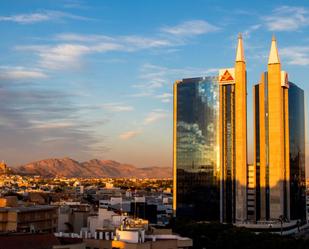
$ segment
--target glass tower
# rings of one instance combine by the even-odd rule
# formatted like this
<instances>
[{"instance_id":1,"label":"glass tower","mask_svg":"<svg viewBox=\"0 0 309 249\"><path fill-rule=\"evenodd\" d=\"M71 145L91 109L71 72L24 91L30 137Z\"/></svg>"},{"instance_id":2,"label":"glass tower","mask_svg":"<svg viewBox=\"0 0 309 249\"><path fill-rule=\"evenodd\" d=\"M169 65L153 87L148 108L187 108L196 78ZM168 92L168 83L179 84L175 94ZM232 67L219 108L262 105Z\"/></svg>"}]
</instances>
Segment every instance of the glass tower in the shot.
<instances>
[{"instance_id":1,"label":"glass tower","mask_svg":"<svg viewBox=\"0 0 309 249\"><path fill-rule=\"evenodd\" d=\"M288 81L288 76L287 72L281 70L281 65L275 38L273 36L268 64L268 71L262 74L259 84L255 85L253 89L254 93L254 160L255 170L255 191L256 195L255 202L255 220L306 220L305 173L305 142L304 91L294 84Z\"/></svg>"},{"instance_id":2,"label":"glass tower","mask_svg":"<svg viewBox=\"0 0 309 249\"><path fill-rule=\"evenodd\" d=\"M246 217L246 171L247 164L246 91L246 68L243 48L242 37L239 36L236 54L235 67L220 69L217 77L192 78L174 82L174 103L173 158L174 170L173 209L177 217L187 216L197 220L202 220L228 222L244 221Z\"/></svg>"},{"instance_id":3,"label":"glass tower","mask_svg":"<svg viewBox=\"0 0 309 249\"><path fill-rule=\"evenodd\" d=\"M200 78L185 79L177 83L175 89L177 97L176 109L177 115L176 152L177 176L177 216L187 216L199 220L220 220L220 159L219 142L219 87L217 77L206 77Z\"/></svg>"},{"instance_id":4,"label":"glass tower","mask_svg":"<svg viewBox=\"0 0 309 249\"><path fill-rule=\"evenodd\" d=\"M290 216L292 220L300 219L301 220L306 220L306 199L305 164L305 126L304 103L304 91L293 83L289 82L289 127L290 132L289 136L290 148L290 212Z\"/></svg>"}]
</instances>

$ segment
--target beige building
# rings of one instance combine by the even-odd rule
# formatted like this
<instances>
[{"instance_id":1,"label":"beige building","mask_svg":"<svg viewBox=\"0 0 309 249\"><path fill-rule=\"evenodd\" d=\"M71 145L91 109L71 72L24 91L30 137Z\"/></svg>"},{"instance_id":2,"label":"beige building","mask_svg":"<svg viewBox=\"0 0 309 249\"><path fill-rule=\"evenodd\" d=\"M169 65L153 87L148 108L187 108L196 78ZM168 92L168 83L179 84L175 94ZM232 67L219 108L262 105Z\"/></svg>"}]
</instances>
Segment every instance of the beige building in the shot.
<instances>
[{"instance_id":1,"label":"beige building","mask_svg":"<svg viewBox=\"0 0 309 249\"><path fill-rule=\"evenodd\" d=\"M53 204L59 206L58 211L58 217L59 215L58 223L58 227L57 231L60 232L71 232L79 234L82 228L87 226L87 220L91 212L91 207L87 204L82 204L78 202L76 203L71 203L67 202L69 203L57 204Z\"/></svg>"},{"instance_id":2,"label":"beige building","mask_svg":"<svg viewBox=\"0 0 309 249\"><path fill-rule=\"evenodd\" d=\"M36 205L28 206L18 205L16 197L9 197L5 198L0 198L0 232L7 232L11 231L18 232L55 232L57 227L57 223L58 217L57 212L57 208L55 207L44 205Z\"/></svg>"},{"instance_id":3,"label":"beige building","mask_svg":"<svg viewBox=\"0 0 309 249\"><path fill-rule=\"evenodd\" d=\"M274 219L278 219L281 215L289 219L289 185L285 183L289 180L289 140L288 136L289 132L288 111L288 84L287 73L281 70L281 65L278 53L276 41L274 37L272 40L268 63L268 71L262 74L260 83L254 87L254 92L255 100L259 98L258 105L259 111L255 111L255 119L259 120L258 127L254 128L259 130L259 137L255 136L255 152L258 151L258 161L255 157L255 162L257 170L260 174L258 183L260 195L258 197L260 201L259 219L263 220Z\"/></svg>"},{"instance_id":4,"label":"beige building","mask_svg":"<svg viewBox=\"0 0 309 249\"><path fill-rule=\"evenodd\" d=\"M247 170L248 168L247 179L247 216L249 220L255 220L256 210L256 183L256 178L255 165L253 164L248 164Z\"/></svg>"},{"instance_id":5,"label":"beige building","mask_svg":"<svg viewBox=\"0 0 309 249\"><path fill-rule=\"evenodd\" d=\"M85 239L84 241L86 244L86 249L161 249L165 248L172 249L185 249L192 248L193 244L192 240L188 238L181 237L177 235L172 234L171 230L165 229L163 233L159 233L147 234L145 230L140 228L129 228L120 230L117 229L113 238L109 235L107 239Z\"/></svg>"},{"instance_id":6,"label":"beige building","mask_svg":"<svg viewBox=\"0 0 309 249\"><path fill-rule=\"evenodd\" d=\"M85 243L81 239L69 238L59 238L55 237L53 233L4 233L0 235L0 248L3 249L17 249L15 248L22 249L62 249L85 249Z\"/></svg>"},{"instance_id":7,"label":"beige building","mask_svg":"<svg viewBox=\"0 0 309 249\"><path fill-rule=\"evenodd\" d=\"M304 91L289 81L287 72L281 70L281 65L275 37L272 38L268 62L268 68L267 72L262 73L261 78L259 83L253 87L254 105L254 170L256 175L255 179L256 199L256 220L302 220L306 220L305 205L305 146Z\"/></svg>"}]
</instances>

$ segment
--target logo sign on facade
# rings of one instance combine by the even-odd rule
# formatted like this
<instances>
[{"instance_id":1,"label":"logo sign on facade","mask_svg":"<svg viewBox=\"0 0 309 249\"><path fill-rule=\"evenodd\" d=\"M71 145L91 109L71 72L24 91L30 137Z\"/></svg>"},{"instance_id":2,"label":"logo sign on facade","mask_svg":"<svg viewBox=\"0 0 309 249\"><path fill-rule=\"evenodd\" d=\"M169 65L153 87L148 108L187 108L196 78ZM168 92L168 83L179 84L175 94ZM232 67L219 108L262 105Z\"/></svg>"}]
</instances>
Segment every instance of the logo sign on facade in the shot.
<instances>
[{"instance_id":1,"label":"logo sign on facade","mask_svg":"<svg viewBox=\"0 0 309 249\"><path fill-rule=\"evenodd\" d=\"M227 68L225 69L220 69L219 72L219 83L226 84L230 84L235 83L235 73L234 68Z\"/></svg>"},{"instance_id":2,"label":"logo sign on facade","mask_svg":"<svg viewBox=\"0 0 309 249\"><path fill-rule=\"evenodd\" d=\"M281 71L281 86L284 87L289 88L288 73L284 71Z\"/></svg>"}]
</instances>

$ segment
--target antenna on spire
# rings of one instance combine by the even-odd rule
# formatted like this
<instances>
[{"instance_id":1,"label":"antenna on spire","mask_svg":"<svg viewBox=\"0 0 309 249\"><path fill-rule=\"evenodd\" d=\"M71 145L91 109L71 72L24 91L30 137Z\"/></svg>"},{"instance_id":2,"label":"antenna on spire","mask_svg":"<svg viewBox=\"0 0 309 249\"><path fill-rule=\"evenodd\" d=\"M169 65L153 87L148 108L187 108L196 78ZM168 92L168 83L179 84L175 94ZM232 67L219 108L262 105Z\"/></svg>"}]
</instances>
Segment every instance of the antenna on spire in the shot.
<instances>
[{"instance_id":1,"label":"antenna on spire","mask_svg":"<svg viewBox=\"0 0 309 249\"><path fill-rule=\"evenodd\" d=\"M274 34L272 36L272 41L276 41L276 38Z\"/></svg>"},{"instance_id":2,"label":"antenna on spire","mask_svg":"<svg viewBox=\"0 0 309 249\"><path fill-rule=\"evenodd\" d=\"M239 62L245 62L244 51L243 44L242 35L240 32L238 35L238 41L236 53L236 60L234 61Z\"/></svg>"},{"instance_id":3,"label":"antenna on spire","mask_svg":"<svg viewBox=\"0 0 309 249\"><path fill-rule=\"evenodd\" d=\"M279 64L280 62L279 54L278 53L277 42L274 34L272 37L271 47L269 55L268 64Z\"/></svg>"}]
</instances>

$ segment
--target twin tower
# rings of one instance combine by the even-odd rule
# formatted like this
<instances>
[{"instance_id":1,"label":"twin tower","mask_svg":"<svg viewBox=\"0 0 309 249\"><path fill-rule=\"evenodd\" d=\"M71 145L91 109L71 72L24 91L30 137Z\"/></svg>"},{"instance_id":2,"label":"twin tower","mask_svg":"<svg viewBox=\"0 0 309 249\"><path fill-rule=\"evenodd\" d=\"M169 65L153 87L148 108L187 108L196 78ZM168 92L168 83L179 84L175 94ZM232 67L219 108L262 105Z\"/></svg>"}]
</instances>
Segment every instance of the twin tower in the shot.
<instances>
[{"instance_id":1,"label":"twin tower","mask_svg":"<svg viewBox=\"0 0 309 249\"><path fill-rule=\"evenodd\" d=\"M254 161L253 165L248 165L247 140L247 77L242 35L238 39L235 64L234 68L220 69L217 76L190 78L175 82L174 87L173 165L174 169L174 190L173 202L174 214L178 217L189 217L198 220L218 221L232 223L251 221L306 219L305 192L305 158L304 91L288 80L288 74L282 70L275 38L272 39L268 63L268 71L262 74L259 84L253 86L254 132Z\"/></svg>"}]
</instances>

